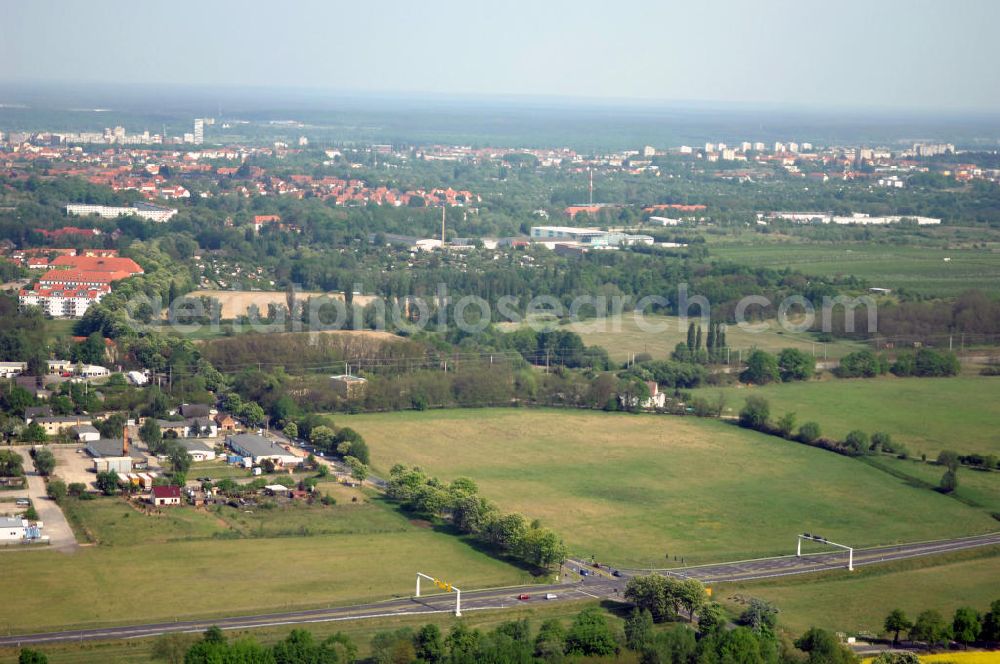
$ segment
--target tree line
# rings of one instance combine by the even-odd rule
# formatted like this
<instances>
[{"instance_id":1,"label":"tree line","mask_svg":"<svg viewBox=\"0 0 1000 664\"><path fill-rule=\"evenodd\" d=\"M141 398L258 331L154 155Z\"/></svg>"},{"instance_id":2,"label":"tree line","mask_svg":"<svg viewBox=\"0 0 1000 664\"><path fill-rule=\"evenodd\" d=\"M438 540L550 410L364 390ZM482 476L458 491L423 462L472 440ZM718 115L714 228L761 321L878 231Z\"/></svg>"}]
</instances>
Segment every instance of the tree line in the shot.
<instances>
[{"instance_id":1,"label":"tree line","mask_svg":"<svg viewBox=\"0 0 1000 664\"><path fill-rule=\"evenodd\" d=\"M829 631L812 627L794 642L774 629L774 609L760 602L738 619L738 626L729 630L725 613L704 611L691 624L676 623L658 627L649 609L636 607L622 622L614 621L599 607L584 608L567 621L549 617L536 626L528 619L507 620L486 631L458 619L445 631L434 623L377 632L370 637L368 658L360 659L357 643L342 631L321 639L308 630L297 628L271 645L263 645L251 636L228 639L223 631L214 625L199 636L177 633L162 635L152 643L152 659L177 664L345 664L362 661L374 664L558 664L571 661L621 661L622 657L648 664L857 664L858 658ZM44 664L49 660L41 650L22 648L19 660L22 664ZM907 664L904 660L888 658L878 664Z\"/></svg>"},{"instance_id":2,"label":"tree line","mask_svg":"<svg viewBox=\"0 0 1000 664\"><path fill-rule=\"evenodd\" d=\"M796 428L797 420L794 412L787 413L776 420L772 420L769 402L757 394L747 398L739 413L738 424L742 427L853 457L884 454L894 455L901 459L908 459L911 453L904 444L894 440L889 432L879 431L869 434L859 429L851 430L841 441L823 437L819 423L812 421L804 422ZM933 462L946 469L936 488L942 493L951 494L959 488L958 470L963 465L980 471L990 471L1000 468L1000 463L996 455L963 455L951 450L942 450ZM905 475L909 482L921 482L915 478ZM878 467L889 472L897 472L882 466ZM927 462L927 455L922 455L922 461Z\"/></svg>"},{"instance_id":3,"label":"tree line","mask_svg":"<svg viewBox=\"0 0 1000 664\"><path fill-rule=\"evenodd\" d=\"M448 484L428 476L419 468L396 464L390 471L386 491L388 496L409 512L447 521L461 534L468 535L502 555L510 557L538 568L546 568L559 563L567 556L567 550L561 539L551 530L542 526L538 520L530 522L522 515L515 513L504 514L491 502L479 495L477 485L469 478L458 478Z\"/></svg>"},{"instance_id":4,"label":"tree line","mask_svg":"<svg viewBox=\"0 0 1000 664\"><path fill-rule=\"evenodd\" d=\"M796 428L797 421L794 413L787 413L776 421L772 419L770 405L766 398L758 395L753 395L746 398L744 405L739 412L738 423L741 427L826 449L849 456L884 453L898 454L902 458L907 458L909 453L905 446L894 441L889 433L878 431L870 435L860 430L851 430L843 440L835 440L823 437L819 423L812 421L804 422Z\"/></svg>"},{"instance_id":5,"label":"tree line","mask_svg":"<svg viewBox=\"0 0 1000 664\"><path fill-rule=\"evenodd\" d=\"M911 620L904 611L898 608L894 609L886 616L883 626L886 633L892 635L893 646L900 642L900 633L907 632L910 641L921 642L931 649L946 646L952 639L966 647L977 642L994 643L1000 642L1000 599L992 602L988 610L981 612L973 607L965 606L957 608L950 622L937 609L928 609L921 612L916 618Z\"/></svg>"}]
</instances>

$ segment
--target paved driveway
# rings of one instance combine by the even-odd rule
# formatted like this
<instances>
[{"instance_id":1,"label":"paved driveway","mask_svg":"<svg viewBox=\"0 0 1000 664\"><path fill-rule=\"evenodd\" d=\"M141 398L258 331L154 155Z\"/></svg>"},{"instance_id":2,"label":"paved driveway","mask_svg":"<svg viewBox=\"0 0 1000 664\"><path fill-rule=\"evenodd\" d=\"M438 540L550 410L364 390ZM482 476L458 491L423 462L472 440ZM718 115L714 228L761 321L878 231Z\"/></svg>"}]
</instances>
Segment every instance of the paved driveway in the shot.
<instances>
[{"instance_id":1,"label":"paved driveway","mask_svg":"<svg viewBox=\"0 0 1000 664\"><path fill-rule=\"evenodd\" d=\"M42 534L49 537L50 547L20 547L15 550L29 551L53 549L66 553L74 553L78 547L74 534L59 505L47 497L46 487L43 478L36 472L30 455L26 449L18 449L18 453L23 457L28 486L27 493L39 516L39 520L43 522Z\"/></svg>"}]
</instances>

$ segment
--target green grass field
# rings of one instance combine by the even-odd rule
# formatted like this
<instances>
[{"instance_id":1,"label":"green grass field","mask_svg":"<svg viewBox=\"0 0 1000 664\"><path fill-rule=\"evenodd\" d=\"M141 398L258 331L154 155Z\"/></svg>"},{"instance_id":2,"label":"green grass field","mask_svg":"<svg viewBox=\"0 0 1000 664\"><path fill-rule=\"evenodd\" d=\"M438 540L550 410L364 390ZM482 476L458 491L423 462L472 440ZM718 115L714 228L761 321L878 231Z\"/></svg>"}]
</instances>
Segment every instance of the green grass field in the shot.
<instances>
[{"instance_id":1,"label":"green grass field","mask_svg":"<svg viewBox=\"0 0 1000 664\"><path fill-rule=\"evenodd\" d=\"M922 453L934 458L941 449L952 449L961 453L1000 454L1000 438L997 434L997 424L1000 420L1000 379L995 377L963 376L948 378L898 378L888 376L875 379L830 380L780 384L760 387L722 388L733 414L739 411L748 395L755 394L768 398L774 419L794 410L799 423L809 420L818 421L825 436L842 437L852 430L885 431L907 445L911 454L918 456ZM712 398L720 392L720 388L702 388L694 392Z\"/></svg>"},{"instance_id":2,"label":"green grass field","mask_svg":"<svg viewBox=\"0 0 1000 664\"><path fill-rule=\"evenodd\" d=\"M103 546L126 546L138 541L146 543L159 543L239 536L251 538L333 534L346 535L398 533L407 532L412 527L393 510L386 508L377 501L371 502L360 492L332 482L325 482L317 485L320 492L334 496L338 502L333 506L296 502L266 500L254 507L239 509L225 505L204 509L162 510L158 513L148 514L135 509L122 500L69 501L68 508L78 515L82 524ZM352 503L351 496L360 496L362 502Z\"/></svg>"},{"instance_id":3,"label":"green grass field","mask_svg":"<svg viewBox=\"0 0 1000 664\"><path fill-rule=\"evenodd\" d=\"M305 508L307 517L298 508L266 510L267 518L226 509L218 513L186 507L163 510L164 516L145 516L117 499L100 499L76 505L86 526L103 544L79 549L74 555L44 551L5 554L4 578L30 580L30 590L0 607L0 628L6 632L39 631L58 628L286 610L291 608L364 602L411 594L416 567L448 578L461 587L473 588L531 582L529 575L476 550L458 538L412 523L376 498L368 503ZM306 523L312 532L330 533L310 536L272 536L284 532L297 533ZM239 532L249 534L238 539L218 539L212 535ZM261 519L267 519L263 537L256 536Z\"/></svg>"},{"instance_id":4,"label":"green grass field","mask_svg":"<svg viewBox=\"0 0 1000 664\"><path fill-rule=\"evenodd\" d=\"M63 511L70 516L98 542L107 547L128 546L137 542L148 544L159 544L168 542L211 538L225 533L231 529L223 519L210 517L204 510L185 509L165 510L156 515L145 515L122 500L112 499L96 499L91 501L68 501Z\"/></svg>"},{"instance_id":5,"label":"green grass field","mask_svg":"<svg viewBox=\"0 0 1000 664\"><path fill-rule=\"evenodd\" d=\"M445 480L464 475L478 481L483 494L506 509L539 519L562 535L574 554L590 555L619 566L667 566L666 555L682 557L691 564L790 552L796 532L816 530L836 540L860 546L991 531L998 524L985 513L927 489L918 489L856 460L738 428L722 422L679 417L548 410L469 410L339 416L337 425L353 427L365 436L372 450L374 467L383 473L395 462L415 464Z\"/></svg>"},{"instance_id":6,"label":"green grass field","mask_svg":"<svg viewBox=\"0 0 1000 664\"><path fill-rule=\"evenodd\" d=\"M807 243L791 241L729 244L719 243L710 246L711 255L727 261L776 269L787 267L809 274L821 276L852 275L866 279L873 287L904 288L935 296L951 296L972 288L996 293L1000 292L1000 252L988 249L955 249L846 242L840 243Z\"/></svg>"},{"instance_id":7,"label":"green grass field","mask_svg":"<svg viewBox=\"0 0 1000 664\"><path fill-rule=\"evenodd\" d=\"M77 321L70 319L48 319L46 322L46 341L51 342L60 337L72 336L74 326Z\"/></svg>"},{"instance_id":8,"label":"green grass field","mask_svg":"<svg viewBox=\"0 0 1000 664\"><path fill-rule=\"evenodd\" d=\"M986 511L1000 513L1000 473L982 471L962 467L958 473L959 485L954 494L962 500L981 506ZM937 486L945 469L937 464L923 462L918 459L901 459L885 456L871 459L875 464L886 467L893 473L903 473L920 481Z\"/></svg>"},{"instance_id":9,"label":"green grass field","mask_svg":"<svg viewBox=\"0 0 1000 664\"><path fill-rule=\"evenodd\" d=\"M631 314L624 314L619 317L613 317L582 321L568 325L564 328L578 333L586 345L597 345L606 349L613 360L624 361L633 353L649 353L656 359L668 359L677 344L686 341L687 325L676 316L647 315L641 321ZM726 334L734 364L739 350L744 352L755 347L772 352L791 347L815 354L820 359L827 357L834 360L863 347L855 342L843 340L827 343L816 342L811 334L782 331L777 321L769 321L767 330L759 332L744 331L735 325L728 326ZM700 322L695 317L692 322Z\"/></svg>"},{"instance_id":10,"label":"green grass field","mask_svg":"<svg viewBox=\"0 0 1000 664\"><path fill-rule=\"evenodd\" d=\"M775 603L780 610L778 622L797 634L816 625L849 633L881 633L885 616L895 608L902 608L911 619L925 609L937 609L950 621L953 611L960 606L970 606L985 612L992 601L1000 599L1000 589L996 582L1000 565L1000 547L985 550L965 552L941 558L902 561L875 567L859 567L852 573L844 571L806 577L745 584L726 584L719 587L719 599L737 615L743 606L733 598L759 597Z\"/></svg>"}]
</instances>

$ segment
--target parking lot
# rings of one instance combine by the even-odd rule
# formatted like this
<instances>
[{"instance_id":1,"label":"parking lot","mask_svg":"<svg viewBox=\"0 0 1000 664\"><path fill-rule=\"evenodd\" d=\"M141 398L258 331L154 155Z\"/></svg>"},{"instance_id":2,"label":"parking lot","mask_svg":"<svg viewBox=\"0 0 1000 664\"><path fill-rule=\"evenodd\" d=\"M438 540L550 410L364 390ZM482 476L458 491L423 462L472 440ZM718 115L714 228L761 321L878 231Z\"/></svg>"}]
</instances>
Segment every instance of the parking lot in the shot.
<instances>
[{"instance_id":1,"label":"parking lot","mask_svg":"<svg viewBox=\"0 0 1000 664\"><path fill-rule=\"evenodd\" d=\"M93 460L82 447L51 445L49 447L56 458L56 465L53 475L62 479L68 484L77 482L83 483L91 489L97 475L93 472Z\"/></svg>"}]
</instances>

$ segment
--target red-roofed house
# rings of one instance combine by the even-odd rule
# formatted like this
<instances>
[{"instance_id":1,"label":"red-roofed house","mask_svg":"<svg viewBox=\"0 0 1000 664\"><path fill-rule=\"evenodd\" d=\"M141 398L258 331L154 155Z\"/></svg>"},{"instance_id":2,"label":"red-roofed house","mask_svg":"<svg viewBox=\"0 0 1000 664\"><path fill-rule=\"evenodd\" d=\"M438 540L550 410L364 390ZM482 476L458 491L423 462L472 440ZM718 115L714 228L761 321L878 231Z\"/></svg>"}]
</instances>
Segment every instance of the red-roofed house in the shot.
<instances>
[{"instance_id":1,"label":"red-roofed house","mask_svg":"<svg viewBox=\"0 0 1000 664\"><path fill-rule=\"evenodd\" d=\"M162 486L153 486L150 495L150 502L154 505L160 506L169 505L181 505L181 499L180 488L172 485L164 485Z\"/></svg>"},{"instance_id":2,"label":"red-roofed house","mask_svg":"<svg viewBox=\"0 0 1000 664\"><path fill-rule=\"evenodd\" d=\"M129 276L143 274L142 268L132 259L114 256L91 256L87 255L75 256L62 255L56 258L50 263L53 268L63 267L92 272L124 272Z\"/></svg>"},{"instance_id":3,"label":"red-roofed house","mask_svg":"<svg viewBox=\"0 0 1000 664\"><path fill-rule=\"evenodd\" d=\"M595 204L593 205L572 205L565 208L564 213L569 217L574 219L577 214L584 213L594 215L598 214L601 209L618 207L617 206L601 204Z\"/></svg>"},{"instance_id":4,"label":"red-roofed house","mask_svg":"<svg viewBox=\"0 0 1000 664\"><path fill-rule=\"evenodd\" d=\"M101 271L94 271L75 269L53 269L45 273L39 280L39 286L53 286L57 285L68 286L105 286L122 279L132 276L132 272L120 271L115 272Z\"/></svg>"},{"instance_id":5,"label":"red-roofed house","mask_svg":"<svg viewBox=\"0 0 1000 664\"><path fill-rule=\"evenodd\" d=\"M280 223L282 218L278 215L256 215L254 218L254 226L255 232L259 232L265 224L276 223Z\"/></svg>"},{"instance_id":6,"label":"red-roofed house","mask_svg":"<svg viewBox=\"0 0 1000 664\"><path fill-rule=\"evenodd\" d=\"M82 317L90 305L101 300L109 292L111 283L143 272L142 268L131 259L114 256L87 256L59 255L49 265L50 269L40 278L37 286L19 291L19 306L38 306L47 314L54 317Z\"/></svg>"},{"instance_id":7,"label":"red-roofed house","mask_svg":"<svg viewBox=\"0 0 1000 664\"><path fill-rule=\"evenodd\" d=\"M189 198L191 193L184 187L180 185L174 185L172 186L162 187L159 191L159 196L166 199Z\"/></svg>"}]
</instances>

